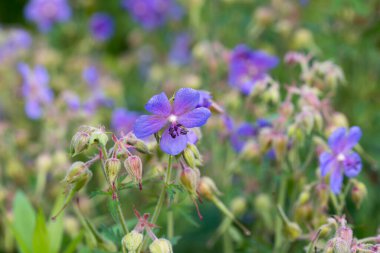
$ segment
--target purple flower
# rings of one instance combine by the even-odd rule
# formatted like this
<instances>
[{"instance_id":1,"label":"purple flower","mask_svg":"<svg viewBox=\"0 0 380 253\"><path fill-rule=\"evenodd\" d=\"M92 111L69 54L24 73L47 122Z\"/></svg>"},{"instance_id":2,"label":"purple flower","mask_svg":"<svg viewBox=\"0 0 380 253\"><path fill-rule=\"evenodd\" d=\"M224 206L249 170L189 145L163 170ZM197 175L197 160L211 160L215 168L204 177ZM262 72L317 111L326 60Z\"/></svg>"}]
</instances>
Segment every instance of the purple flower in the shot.
<instances>
[{"instance_id":1,"label":"purple flower","mask_svg":"<svg viewBox=\"0 0 380 253\"><path fill-rule=\"evenodd\" d=\"M36 23L40 31L45 32L50 30L54 23L68 21L71 16L71 9L66 0L30 0L26 7L25 12L25 16L27 19Z\"/></svg>"},{"instance_id":2,"label":"purple flower","mask_svg":"<svg viewBox=\"0 0 380 253\"><path fill-rule=\"evenodd\" d=\"M47 71L43 66L37 65L34 70L30 69L28 65L24 63L20 63L18 66L18 70L21 75L23 79L22 94L25 99L25 111L28 117L32 119L39 119L42 115L42 107L51 104L53 100L53 93L49 86L49 76Z\"/></svg>"},{"instance_id":3,"label":"purple flower","mask_svg":"<svg viewBox=\"0 0 380 253\"><path fill-rule=\"evenodd\" d=\"M190 88L181 88L176 93L172 105L164 92L152 97L145 106L145 109L154 115L144 115L139 117L135 123L134 130L136 137L143 138L158 132L162 129L164 129L161 136L160 146L163 151L171 155L176 155L182 152L186 148L188 141L189 143L188 136L189 128L199 127L205 124L211 115L209 109L202 107L196 108L199 101L199 92Z\"/></svg>"},{"instance_id":4,"label":"purple flower","mask_svg":"<svg viewBox=\"0 0 380 253\"><path fill-rule=\"evenodd\" d=\"M267 75L267 71L275 67L278 63L278 58L261 51L253 51L245 45L239 45L234 48L231 57L229 67L229 82L230 86L234 87L240 90L243 94L247 95L251 93L256 82L262 79Z\"/></svg>"},{"instance_id":5,"label":"purple flower","mask_svg":"<svg viewBox=\"0 0 380 253\"><path fill-rule=\"evenodd\" d=\"M30 34L26 31L21 29L11 29L7 35L6 33L6 37L2 44L0 41L0 62L6 60L15 56L21 51L29 49L32 43L32 38Z\"/></svg>"},{"instance_id":6,"label":"purple flower","mask_svg":"<svg viewBox=\"0 0 380 253\"><path fill-rule=\"evenodd\" d=\"M163 25L170 20L178 20L182 17L183 11L181 7L177 4L175 0L123 0L122 3L123 7L127 9L135 21L141 24L142 27L147 30L152 30Z\"/></svg>"},{"instance_id":7,"label":"purple flower","mask_svg":"<svg viewBox=\"0 0 380 253\"><path fill-rule=\"evenodd\" d=\"M197 106L197 107L201 107L210 108L210 107L212 104L213 103L211 93L207 91L202 90L198 91L200 95L199 98L199 102Z\"/></svg>"},{"instance_id":8,"label":"purple flower","mask_svg":"<svg viewBox=\"0 0 380 253\"><path fill-rule=\"evenodd\" d=\"M190 50L191 38L190 34L186 33L181 33L176 37L169 53L169 62L175 65L184 65L190 62L191 57Z\"/></svg>"},{"instance_id":9,"label":"purple flower","mask_svg":"<svg viewBox=\"0 0 380 253\"><path fill-rule=\"evenodd\" d=\"M102 42L107 40L113 35L114 31L114 22L111 16L105 13L96 13L91 17L90 24L90 29L91 33L95 40Z\"/></svg>"},{"instance_id":10,"label":"purple flower","mask_svg":"<svg viewBox=\"0 0 380 253\"><path fill-rule=\"evenodd\" d=\"M342 127L335 130L330 136L328 140L328 144L330 148L330 152L324 152L320 155L319 160L321 170L321 174L323 177L330 173L330 187L333 193L337 194L340 193L343 180L343 173L348 177L354 177L358 175L362 168L362 164L360 156L355 152L352 151L352 148L357 144L361 137L362 133L360 128L354 125L347 133L347 129Z\"/></svg>"},{"instance_id":11,"label":"purple flower","mask_svg":"<svg viewBox=\"0 0 380 253\"><path fill-rule=\"evenodd\" d=\"M82 76L86 83L92 88L94 88L98 86L100 77L99 72L96 66L94 65L90 65L90 66L85 68L82 73Z\"/></svg>"},{"instance_id":12,"label":"purple flower","mask_svg":"<svg viewBox=\"0 0 380 253\"><path fill-rule=\"evenodd\" d=\"M79 110L81 106L81 102L79 97L78 95L74 93L69 91L65 91L62 95L63 99L66 103L67 107L72 111L77 111Z\"/></svg>"},{"instance_id":13,"label":"purple flower","mask_svg":"<svg viewBox=\"0 0 380 253\"><path fill-rule=\"evenodd\" d=\"M133 130L133 127L137 118L138 118L138 114L136 112L132 112L127 110L123 108L116 108L113 112L112 114L111 123L112 128L118 133L122 132L126 134Z\"/></svg>"}]
</instances>

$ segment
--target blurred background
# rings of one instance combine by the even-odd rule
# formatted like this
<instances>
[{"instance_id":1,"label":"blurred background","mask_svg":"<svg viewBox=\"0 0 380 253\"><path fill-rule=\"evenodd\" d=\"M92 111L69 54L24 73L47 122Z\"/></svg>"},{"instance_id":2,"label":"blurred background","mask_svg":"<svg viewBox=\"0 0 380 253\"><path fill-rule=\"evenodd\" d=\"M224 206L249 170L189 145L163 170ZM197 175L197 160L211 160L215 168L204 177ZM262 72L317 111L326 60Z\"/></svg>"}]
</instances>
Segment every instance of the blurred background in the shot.
<instances>
[{"instance_id":1,"label":"blurred background","mask_svg":"<svg viewBox=\"0 0 380 253\"><path fill-rule=\"evenodd\" d=\"M376 0L359 1L355 0L288 0L261 1L257 0L192 0L164 1L158 12L150 15L144 12L154 5L135 6L132 1L111 0L107 1L84 0L70 1L56 0L63 6L43 6L43 0L0 1L0 195L1 211L12 221L15 215L13 206L16 192L21 190L26 197L19 196L20 201L29 201L35 210L42 209L46 217L51 213L61 189L58 184L71 162L68 152L71 137L80 125L104 125L108 129L130 131L136 116L144 111L144 104L152 95L165 90L169 95L180 87L191 87L210 91L215 101L226 107L232 107L238 97L226 84L226 53L237 45L243 43L255 49L263 50L282 59L288 51L298 51L310 53L319 59L331 60L342 68L346 82L339 87L333 100L334 108L346 115L350 125L359 125L364 133L361 143L371 162L365 164L360 179L367 184L368 198L358 212L352 212L356 236L362 237L375 234L380 223L380 200L377 195L380 183L378 164L380 160L380 3ZM179 222L178 228L181 238L174 252L220 252L221 244L209 249L205 245L222 218L216 208L207 203L202 206L203 222L198 222L192 211L186 212L187 222ZM216 148L217 135L209 134L199 148L205 155L206 168L213 167L206 173L215 178L227 200L243 193L241 189L232 187L217 176L219 171L214 166L222 164L223 150L218 157L207 158L207 153ZM98 224L107 224L109 218L101 199L83 197L83 209ZM3 218L0 229L0 252L16 252L17 247L11 229ZM64 234L60 240L69 243L79 236L80 225L70 210L63 223ZM270 74L283 85L295 82L295 70L284 67L283 60ZM271 246L252 239L238 252L248 252L252 244L260 252L271 252ZM47 84L38 86L38 91L25 91L25 84L34 70L34 79ZM144 196L134 188L127 198L134 203L142 203L152 196ZM258 217L248 215L242 218L247 224L256 224ZM126 210L127 216L133 217L131 208ZM94 189L100 178L87 188ZM80 252L91 252L83 246Z\"/></svg>"}]
</instances>

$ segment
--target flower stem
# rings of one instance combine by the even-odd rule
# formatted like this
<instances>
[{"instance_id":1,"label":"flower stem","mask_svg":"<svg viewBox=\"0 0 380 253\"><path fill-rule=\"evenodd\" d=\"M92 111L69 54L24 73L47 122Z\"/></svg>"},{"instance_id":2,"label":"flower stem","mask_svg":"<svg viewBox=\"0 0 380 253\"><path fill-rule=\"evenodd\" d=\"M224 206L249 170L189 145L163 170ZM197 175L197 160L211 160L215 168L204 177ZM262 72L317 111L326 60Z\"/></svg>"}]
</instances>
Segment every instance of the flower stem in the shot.
<instances>
[{"instance_id":1,"label":"flower stem","mask_svg":"<svg viewBox=\"0 0 380 253\"><path fill-rule=\"evenodd\" d=\"M167 235L169 240L171 240L173 238L174 234L174 216L172 208L171 207L169 211L168 209L167 218Z\"/></svg>"},{"instance_id":2,"label":"flower stem","mask_svg":"<svg viewBox=\"0 0 380 253\"><path fill-rule=\"evenodd\" d=\"M119 198L117 195L117 192L115 191L116 196L116 200L115 198L118 213L119 219L120 222L124 233L125 234L129 233L129 231L124 218L122 210L120 205Z\"/></svg>"},{"instance_id":3,"label":"flower stem","mask_svg":"<svg viewBox=\"0 0 380 253\"><path fill-rule=\"evenodd\" d=\"M278 215L276 215L275 222L275 244L274 246L275 252L280 252L280 247L281 249L283 239L282 232L282 217ZM282 175L281 179L277 205L278 205L280 211L284 205L286 192L287 184L287 177L286 175Z\"/></svg>"},{"instance_id":4,"label":"flower stem","mask_svg":"<svg viewBox=\"0 0 380 253\"><path fill-rule=\"evenodd\" d=\"M166 188L170 181L171 176L172 164L172 157L173 156L169 155L168 163L168 167L166 172L165 181L165 182L161 190L158 201L155 208L154 212L152 216L151 223L155 224L158 218L161 211L162 207L164 203L165 197ZM146 235L143 241L141 249L142 249L143 252L145 250L147 246L147 242L148 238Z\"/></svg>"},{"instance_id":5,"label":"flower stem","mask_svg":"<svg viewBox=\"0 0 380 253\"><path fill-rule=\"evenodd\" d=\"M330 193L330 197L335 210L336 210L337 214L338 215L340 216L342 211L341 206L338 202L338 200L335 194L331 192Z\"/></svg>"}]
</instances>

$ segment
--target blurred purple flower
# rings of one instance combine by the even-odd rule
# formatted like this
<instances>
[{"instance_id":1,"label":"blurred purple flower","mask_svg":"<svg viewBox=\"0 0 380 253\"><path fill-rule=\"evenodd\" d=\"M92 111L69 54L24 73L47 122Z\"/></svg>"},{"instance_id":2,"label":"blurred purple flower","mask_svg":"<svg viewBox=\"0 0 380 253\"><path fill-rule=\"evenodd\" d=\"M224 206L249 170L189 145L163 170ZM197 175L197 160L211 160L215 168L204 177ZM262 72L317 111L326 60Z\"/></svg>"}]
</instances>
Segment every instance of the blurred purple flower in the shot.
<instances>
[{"instance_id":1,"label":"blurred purple flower","mask_svg":"<svg viewBox=\"0 0 380 253\"><path fill-rule=\"evenodd\" d=\"M81 102L79 97L78 95L74 93L69 91L65 91L62 95L63 98L66 103L66 104L70 110L74 111L78 111L79 110L81 106Z\"/></svg>"},{"instance_id":2,"label":"blurred purple flower","mask_svg":"<svg viewBox=\"0 0 380 253\"><path fill-rule=\"evenodd\" d=\"M21 75L23 79L22 94L25 99L25 111L28 117L32 119L39 119L42 115L42 107L49 105L53 102L53 93L49 86L49 76L47 71L43 66L37 65L33 71L28 65L24 63L20 63L18 66L18 70Z\"/></svg>"},{"instance_id":3,"label":"blurred purple flower","mask_svg":"<svg viewBox=\"0 0 380 253\"><path fill-rule=\"evenodd\" d=\"M128 10L132 17L136 22L140 23L143 28L147 30L152 30L163 25L170 20L179 20L183 14L183 10L178 4L175 0L123 0L122 3L123 7Z\"/></svg>"},{"instance_id":4,"label":"blurred purple flower","mask_svg":"<svg viewBox=\"0 0 380 253\"><path fill-rule=\"evenodd\" d=\"M94 65L90 65L83 70L82 75L83 78L88 85L92 88L94 88L98 86L100 77L99 72L96 66Z\"/></svg>"},{"instance_id":5,"label":"blurred purple flower","mask_svg":"<svg viewBox=\"0 0 380 253\"><path fill-rule=\"evenodd\" d=\"M184 65L190 62L191 58L190 48L191 44L191 38L190 34L186 33L182 33L178 35L177 35L170 50L169 55L169 62L175 65Z\"/></svg>"},{"instance_id":6,"label":"blurred purple flower","mask_svg":"<svg viewBox=\"0 0 380 253\"><path fill-rule=\"evenodd\" d=\"M86 112L90 114L94 114L99 107L107 107L109 108L113 106L114 105L114 101L106 96L102 90L98 89L94 91L93 92L89 99L83 104L83 108Z\"/></svg>"},{"instance_id":7,"label":"blurred purple flower","mask_svg":"<svg viewBox=\"0 0 380 253\"><path fill-rule=\"evenodd\" d=\"M66 0L30 0L26 7L25 12L25 18L36 23L40 31L45 32L49 31L53 25L55 23L68 21L71 16L71 9L69 5Z\"/></svg>"},{"instance_id":8,"label":"blurred purple flower","mask_svg":"<svg viewBox=\"0 0 380 253\"><path fill-rule=\"evenodd\" d=\"M0 62L14 56L15 55L17 55L20 51L29 49L32 43L32 38L30 34L26 31L21 29L13 29L7 34L5 34L6 38L5 39L2 43L0 41Z\"/></svg>"},{"instance_id":9,"label":"blurred purple flower","mask_svg":"<svg viewBox=\"0 0 380 253\"><path fill-rule=\"evenodd\" d=\"M176 92L173 104L172 105L164 92L163 92L152 97L145 106L145 109L154 115L144 115L139 117L136 121L134 128L135 135L139 138L143 138L158 132L164 127L164 130L161 137L160 144L161 149L165 152L172 155L176 155L182 152L186 148L188 141L188 128L200 127L206 123L211 114L211 112L205 107L196 108L199 101L199 92L190 88L181 88Z\"/></svg>"},{"instance_id":10,"label":"blurred purple flower","mask_svg":"<svg viewBox=\"0 0 380 253\"><path fill-rule=\"evenodd\" d=\"M348 177L353 177L357 176L360 172L362 168L362 164L360 156L355 152L352 151L352 149L359 141L361 137L362 133L360 128L354 125L347 133L347 129L342 127L335 130L330 136L328 140L328 144L330 148L330 152L324 152L320 155L319 160L321 170L321 174L324 178L330 172L330 187L333 193L337 194L340 193L343 180L343 173Z\"/></svg>"},{"instance_id":11,"label":"blurred purple flower","mask_svg":"<svg viewBox=\"0 0 380 253\"><path fill-rule=\"evenodd\" d=\"M113 35L114 31L114 23L113 18L109 15L105 13L96 13L92 15L90 22L90 30L92 35L94 39L101 42L107 40Z\"/></svg>"},{"instance_id":12,"label":"blurred purple flower","mask_svg":"<svg viewBox=\"0 0 380 253\"><path fill-rule=\"evenodd\" d=\"M127 110L123 108L117 108L113 111L111 121L111 125L115 132L119 133L124 132L122 133L126 134L133 130L133 127L137 118L138 118L138 114L136 112L132 112Z\"/></svg>"},{"instance_id":13,"label":"blurred purple flower","mask_svg":"<svg viewBox=\"0 0 380 253\"><path fill-rule=\"evenodd\" d=\"M239 89L243 94L247 95L251 93L253 89L256 82L262 79L267 75L267 71L275 67L278 63L278 58L261 51L253 51L245 45L238 45L233 49L232 54L230 59L229 70L229 84L233 87Z\"/></svg>"}]
</instances>

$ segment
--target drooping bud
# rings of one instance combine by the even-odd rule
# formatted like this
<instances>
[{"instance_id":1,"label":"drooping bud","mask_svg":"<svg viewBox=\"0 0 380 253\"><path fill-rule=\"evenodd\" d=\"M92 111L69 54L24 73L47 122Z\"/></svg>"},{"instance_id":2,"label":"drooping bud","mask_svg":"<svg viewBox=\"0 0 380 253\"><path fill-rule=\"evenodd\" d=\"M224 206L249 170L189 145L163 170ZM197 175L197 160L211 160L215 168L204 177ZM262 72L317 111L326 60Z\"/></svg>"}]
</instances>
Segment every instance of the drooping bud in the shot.
<instances>
[{"instance_id":1,"label":"drooping bud","mask_svg":"<svg viewBox=\"0 0 380 253\"><path fill-rule=\"evenodd\" d=\"M134 230L124 236L122 240L122 246L127 249L128 252L132 253L137 252L137 250L141 244L143 239L143 234Z\"/></svg>"},{"instance_id":2,"label":"drooping bud","mask_svg":"<svg viewBox=\"0 0 380 253\"><path fill-rule=\"evenodd\" d=\"M214 182L211 178L205 176L201 178L199 183L198 186L198 193L203 197L210 200L214 198L213 197L217 195L221 195L221 193L216 186Z\"/></svg>"},{"instance_id":3,"label":"drooping bud","mask_svg":"<svg viewBox=\"0 0 380 253\"><path fill-rule=\"evenodd\" d=\"M127 138L126 139L127 144L132 146L138 151L141 153L146 154L150 154L151 152L148 146L144 141L137 138L132 134L128 134Z\"/></svg>"},{"instance_id":4,"label":"drooping bud","mask_svg":"<svg viewBox=\"0 0 380 253\"><path fill-rule=\"evenodd\" d=\"M105 168L107 176L112 185L116 182L119 172L121 168L121 163L119 159L115 158L110 158L106 160L105 164Z\"/></svg>"},{"instance_id":5,"label":"drooping bud","mask_svg":"<svg viewBox=\"0 0 380 253\"><path fill-rule=\"evenodd\" d=\"M247 203L245 198L241 197L237 197L232 200L231 205L230 203L232 213L238 216L243 215L247 208Z\"/></svg>"},{"instance_id":6,"label":"drooping bud","mask_svg":"<svg viewBox=\"0 0 380 253\"><path fill-rule=\"evenodd\" d=\"M275 150L276 156L277 159L282 160L285 155L287 148L288 140L286 136L281 134L282 135L276 135L274 139L273 140L273 146Z\"/></svg>"},{"instance_id":7,"label":"drooping bud","mask_svg":"<svg viewBox=\"0 0 380 253\"><path fill-rule=\"evenodd\" d=\"M286 236L292 241L296 240L300 235L301 237L302 231L300 227L297 223L293 222L288 222L286 223L285 224L284 231Z\"/></svg>"},{"instance_id":8,"label":"drooping bud","mask_svg":"<svg viewBox=\"0 0 380 253\"><path fill-rule=\"evenodd\" d=\"M353 180L353 186L351 191L351 195L352 199L358 209L360 207L363 200L367 195L367 189L364 183L361 182L357 180Z\"/></svg>"},{"instance_id":9,"label":"drooping bud","mask_svg":"<svg viewBox=\"0 0 380 253\"><path fill-rule=\"evenodd\" d=\"M85 171L89 168L87 166L84 162L78 161L76 162L74 162L70 167L64 179L64 180L67 184L71 184L77 182Z\"/></svg>"},{"instance_id":10,"label":"drooping bud","mask_svg":"<svg viewBox=\"0 0 380 253\"><path fill-rule=\"evenodd\" d=\"M71 141L70 148L70 154L73 156L79 154L84 151L88 148L90 138L90 134L86 132L82 131L78 132L73 136L73 137Z\"/></svg>"},{"instance_id":11,"label":"drooping bud","mask_svg":"<svg viewBox=\"0 0 380 253\"><path fill-rule=\"evenodd\" d=\"M151 244L150 243L149 249L151 253L173 253L172 246L169 240L162 238L154 240Z\"/></svg>"},{"instance_id":12,"label":"drooping bud","mask_svg":"<svg viewBox=\"0 0 380 253\"><path fill-rule=\"evenodd\" d=\"M188 167L185 167L182 171L180 176L180 180L183 185L186 189L187 191L193 195L196 193L197 188L200 178L200 173L198 169L192 169Z\"/></svg>"},{"instance_id":13,"label":"drooping bud","mask_svg":"<svg viewBox=\"0 0 380 253\"><path fill-rule=\"evenodd\" d=\"M105 147L108 141L108 137L104 130L101 128L99 128L92 132L90 136L89 145L95 144L99 144Z\"/></svg>"},{"instance_id":14,"label":"drooping bud","mask_svg":"<svg viewBox=\"0 0 380 253\"><path fill-rule=\"evenodd\" d=\"M140 158L140 157L133 155L131 156L129 156L124 162L124 167L126 168L127 172L132 179L139 184L139 187L141 191L142 189L142 162Z\"/></svg>"},{"instance_id":15,"label":"drooping bud","mask_svg":"<svg viewBox=\"0 0 380 253\"><path fill-rule=\"evenodd\" d=\"M303 191L302 191L298 198L297 203L300 205L306 204L310 199L310 194L309 190L305 190Z\"/></svg>"}]
</instances>

